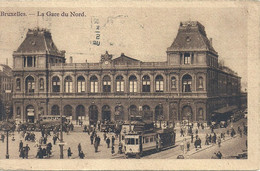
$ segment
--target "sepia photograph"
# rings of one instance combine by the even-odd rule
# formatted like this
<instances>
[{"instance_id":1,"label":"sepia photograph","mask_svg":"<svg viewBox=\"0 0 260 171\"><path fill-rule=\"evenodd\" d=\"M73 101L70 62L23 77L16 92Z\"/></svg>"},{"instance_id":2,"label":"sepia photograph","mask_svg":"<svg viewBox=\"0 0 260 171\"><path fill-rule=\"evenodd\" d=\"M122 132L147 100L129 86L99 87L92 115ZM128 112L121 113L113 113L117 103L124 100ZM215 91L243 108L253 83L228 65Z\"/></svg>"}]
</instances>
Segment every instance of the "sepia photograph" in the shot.
<instances>
[{"instance_id":1,"label":"sepia photograph","mask_svg":"<svg viewBox=\"0 0 260 171\"><path fill-rule=\"evenodd\" d=\"M247 161L250 156L248 152L248 120L251 116L248 106L249 78L249 27L250 19L248 9L245 5L236 5L212 7L197 6L193 7L191 2L187 6L147 5L140 6L128 5L100 5L54 6L24 6L18 7L0 6L0 88L0 167L11 160L28 164L32 161L36 163L49 162L55 165L56 161L60 163L101 161L123 163L137 162L146 164L135 169L156 169L149 167L149 163L160 160L165 161L183 162L195 160L201 162L227 162ZM95 169L94 166L79 168L74 169ZM19 165L18 169L33 169ZM68 170L63 164L61 170ZM109 170L109 165L103 169ZM176 169L170 166L166 169Z\"/></svg>"}]
</instances>

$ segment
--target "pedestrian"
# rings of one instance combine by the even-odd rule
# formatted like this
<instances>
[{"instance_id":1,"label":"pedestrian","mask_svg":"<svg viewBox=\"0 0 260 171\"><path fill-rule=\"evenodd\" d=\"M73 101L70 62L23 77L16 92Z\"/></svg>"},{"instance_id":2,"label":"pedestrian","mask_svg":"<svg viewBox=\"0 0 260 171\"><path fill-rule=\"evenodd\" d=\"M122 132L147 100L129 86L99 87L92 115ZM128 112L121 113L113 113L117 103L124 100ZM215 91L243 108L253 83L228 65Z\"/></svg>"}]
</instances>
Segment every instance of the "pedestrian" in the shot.
<instances>
[{"instance_id":1,"label":"pedestrian","mask_svg":"<svg viewBox=\"0 0 260 171\"><path fill-rule=\"evenodd\" d=\"M55 146L57 139L57 137L54 133L53 138L53 143Z\"/></svg>"},{"instance_id":2,"label":"pedestrian","mask_svg":"<svg viewBox=\"0 0 260 171\"><path fill-rule=\"evenodd\" d=\"M90 137L91 142L91 146L93 143L94 137L93 133Z\"/></svg>"},{"instance_id":3,"label":"pedestrian","mask_svg":"<svg viewBox=\"0 0 260 171\"><path fill-rule=\"evenodd\" d=\"M46 144L47 142L47 137L46 135L43 139L43 143Z\"/></svg>"},{"instance_id":4,"label":"pedestrian","mask_svg":"<svg viewBox=\"0 0 260 171\"><path fill-rule=\"evenodd\" d=\"M190 143L191 142L187 141L187 151L190 151Z\"/></svg>"},{"instance_id":5,"label":"pedestrian","mask_svg":"<svg viewBox=\"0 0 260 171\"><path fill-rule=\"evenodd\" d=\"M197 138L194 142L194 146L197 152L198 140Z\"/></svg>"},{"instance_id":6,"label":"pedestrian","mask_svg":"<svg viewBox=\"0 0 260 171\"><path fill-rule=\"evenodd\" d=\"M5 135L3 134L1 134L1 139L3 144L4 143Z\"/></svg>"},{"instance_id":7,"label":"pedestrian","mask_svg":"<svg viewBox=\"0 0 260 171\"><path fill-rule=\"evenodd\" d=\"M222 138L218 137L218 147L222 146L221 145L221 139Z\"/></svg>"},{"instance_id":8,"label":"pedestrian","mask_svg":"<svg viewBox=\"0 0 260 171\"><path fill-rule=\"evenodd\" d=\"M205 141L205 145L209 145L209 138L208 134L206 134Z\"/></svg>"},{"instance_id":9,"label":"pedestrian","mask_svg":"<svg viewBox=\"0 0 260 171\"><path fill-rule=\"evenodd\" d=\"M73 153L71 152L71 148L69 147L67 151L68 158L70 158L71 157Z\"/></svg>"},{"instance_id":10,"label":"pedestrian","mask_svg":"<svg viewBox=\"0 0 260 171\"><path fill-rule=\"evenodd\" d=\"M229 133L230 133L228 128L227 130L227 134L229 137Z\"/></svg>"},{"instance_id":11,"label":"pedestrian","mask_svg":"<svg viewBox=\"0 0 260 171\"><path fill-rule=\"evenodd\" d=\"M79 155L80 159L84 159L85 155L82 150L81 152L80 150Z\"/></svg>"},{"instance_id":12,"label":"pedestrian","mask_svg":"<svg viewBox=\"0 0 260 171\"><path fill-rule=\"evenodd\" d=\"M218 153L216 153L217 158L220 159L222 158L222 154L219 150Z\"/></svg>"},{"instance_id":13,"label":"pedestrian","mask_svg":"<svg viewBox=\"0 0 260 171\"><path fill-rule=\"evenodd\" d=\"M39 147L37 153L36 158L42 159L43 157L43 151L41 147Z\"/></svg>"},{"instance_id":14,"label":"pedestrian","mask_svg":"<svg viewBox=\"0 0 260 171\"><path fill-rule=\"evenodd\" d=\"M80 152L82 152L81 145L79 142L78 147L78 154L80 157Z\"/></svg>"},{"instance_id":15,"label":"pedestrian","mask_svg":"<svg viewBox=\"0 0 260 171\"><path fill-rule=\"evenodd\" d=\"M25 158L28 159L28 155L30 148L27 143L25 147L24 146Z\"/></svg>"},{"instance_id":16,"label":"pedestrian","mask_svg":"<svg viewBox=\"0 0 260 171\"><path fill-rule=\"evenodd\" d=\"M201 146L201 140L202 139L198 138L198 144L199 148L203 148Z\"/></svg>"},{"instance_id":17,"label":"pedestrian","mask_svg":"<svg viewBox=\"0 0 260 171\"><path fill-rule=\"evenodd\" d=\"M104 142L106 140L107 136L105 132L104 132L103 136L104 138Z\"/></svg>"},{"instance_id":18,"label":"pedestrian","mask_svg":"<svg viewBox=\"0 0 260 171\"><path fill-rule=\"evenodd\" d=\"M20 151L20 153L19 157L23 158L24 160L25 156L25 152L23 146Z\"/></svg>"},{"instance_id":19,"label":"pedestrian","mask_svg":"<svg viewBox=\"0 0 260 171\"><path fill-rule=\"evenodd\" d=\"M182 128L181 127L180 134L182 135L179 135L184 137L184 132Z\"/></svg>"},{"instance_id":20,"label":"pedestrian","mask_svg":"<svg viewBox=\"0 0 260 171\"><path fill-rule=\"evenodd\" d=\"M118 153L121 154L122 154L122 144L120 140L118 147Z\"/></svg>"},{"instance_id":21,"label":"pedestrian","mask_svg":"<svg viewBox=\"0 0 260 171\"><path fill-rule=\"evenodd\" d=\"M21 139L20 141L19 146L19 150L20 152L23 147L23 143Z\"/></svg>"},{"instance_id":22,"label":"pedestrian","mask_svg":"<svg viewBox=\"0 0 260 171\"><path fill-rule=\"evenodd\" d=\"M114 146L115 138L116 137L112 136L112 146Z\"/></svg>"},{"instance_id":23,"label":"pedestrian","mask_svg":"<svg viewBox=\"0 0 260 171\"><path fill-rule=\"evenodd\" d=\"M114 145L112 145L111 152L113 155L115 153L114 149Z\"/></svg>"},{"instance_id":24,"label":"pedestrian","mask_svg":"<svg viewBox=\"0 0 260 171\"><path fill-rule=\"evenodd\" d=\"M107 146L108 149L110 146L110 139L109 136L106 140Z\"/></svg>"},{"instance_id":25,"label":"pedestrian","mask_svg":"<svg viewBox=\"0 0 260 171\"><path fill-rule=\"evenodd\" d=\"M100 144L100 140L101 140L99 136L97 136L97 141L99 147Z\"/></svg>"},{"instance_id":26,"label":"pedestrian","mask_svg":"<svg viewBox=\"0 0 260 171\"><path fill-rule=\"evenodd\" d=\"M95 141L94 145L95 151L96 154L98 151L98 145L99 147L98 141Z\"/></svg>"},{"instance_id":27,"label":"pedestrian","mask_svg":"<svg viewBox=\"0 0 260 171\"><path fill-rule=\"evenodd\" d=\"M193 143L194 136L192 132L191 135L191 143Z\"/></svg>"}]
</instances>

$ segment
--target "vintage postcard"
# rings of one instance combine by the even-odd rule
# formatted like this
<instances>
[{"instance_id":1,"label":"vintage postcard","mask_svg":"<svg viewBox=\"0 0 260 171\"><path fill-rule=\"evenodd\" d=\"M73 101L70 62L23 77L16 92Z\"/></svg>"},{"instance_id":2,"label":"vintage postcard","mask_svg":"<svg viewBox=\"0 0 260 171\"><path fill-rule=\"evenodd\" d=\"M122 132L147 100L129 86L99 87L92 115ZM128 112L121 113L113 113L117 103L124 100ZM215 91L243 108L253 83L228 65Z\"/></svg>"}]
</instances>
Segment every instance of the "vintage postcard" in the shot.
<instances>
[{"instance_id":1,"label":"vintage postcard","mask_svg":"<svg viewBox=\"0 0 260 171\"><path fill-rule=\"evenodd\" d=\"M254 2L225 1L221 2L209 1L183 2L159 1L86 1L56 1L38 2L34 1L20 2L0 2L0 166L1 170L136 170L255 170L259 169L259 125L259 48L259 4Z\"/></svg>"}]
</instances>

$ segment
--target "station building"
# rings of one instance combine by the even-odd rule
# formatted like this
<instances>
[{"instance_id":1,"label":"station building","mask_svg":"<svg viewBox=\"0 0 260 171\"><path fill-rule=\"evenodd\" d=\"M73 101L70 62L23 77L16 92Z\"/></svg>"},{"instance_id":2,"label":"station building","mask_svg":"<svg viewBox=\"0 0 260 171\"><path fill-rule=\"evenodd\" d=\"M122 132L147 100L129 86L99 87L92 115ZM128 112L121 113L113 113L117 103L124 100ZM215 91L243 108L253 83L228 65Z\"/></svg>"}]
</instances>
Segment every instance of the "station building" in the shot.
<instances>
[{"instance_id":1,"label":"station building","mask_svg":"<svg viewBox=\"0 0 260 171\"><path fill-rule=\"evenodd\" d=\"M51 34L48 30L40 29L28 30L26 37L17 50L13 52L13 72L14 78L13 107L15 118L23 122L36 122L41 115L65 115L73 121L82 120L85 122L92 122L108 120L113 121L128 120L134 117L140 116L147 120L178 122L184 120L205 122L211 120L211 113L215 110L229 106L240 106L241 88L240 83L241 78L233 71L227 67L223 66L218 60L218 54L214 49L212 45L212 40L207 37L205 29L203 25L196 21L180 22L178 33L172 44L167 48L165 60L162 59L163 62L142 62L136 57L129 57L123 53L119 57L115 57L107 52L100 54L100 61L96 63L73 63L71 58L69 62L66 62L65 51L59 51L53 42ZM175 35L169 35L170 38Z\"/></svg>"}]
</instances>

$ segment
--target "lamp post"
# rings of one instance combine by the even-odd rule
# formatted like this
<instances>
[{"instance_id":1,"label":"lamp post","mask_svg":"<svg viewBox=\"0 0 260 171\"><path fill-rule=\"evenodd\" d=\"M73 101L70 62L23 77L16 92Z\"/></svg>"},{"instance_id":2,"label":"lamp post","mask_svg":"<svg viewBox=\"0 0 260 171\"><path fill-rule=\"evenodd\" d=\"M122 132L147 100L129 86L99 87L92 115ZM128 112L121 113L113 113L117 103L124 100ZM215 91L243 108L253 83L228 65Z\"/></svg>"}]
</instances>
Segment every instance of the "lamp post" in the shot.
<instances>
[{"instance_id":1,"label":"lamp post","mask_svg":"<svg viewBox=\"0 0 260 171\"><path fill-rule=\"evenodd\" d=\"M59 147L60 145L60 159L63 159L63 144L64 146L63 137L63 126L62 111L62 97L60 97L60 107L61 105L60 112L60 142Z\"/></svg>"},{"instance_id":2,"label":"lamp post","mask_svg":"<svg viewBox=\"0 0 260 171\"><path fill-rule=\"evenodd\" d=\"M7 138L6 141L6 159L9 159L9 145L8 147L9 139L9 132L12 128L12 122L11 124L8 120L10 111L10 107L8 103L7 103L5 108L6 116L6 123L5 121L2 127L2 128L6 133Z\"/></svg>"}]
</instances>

